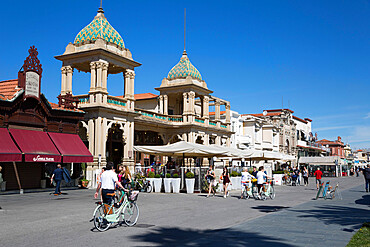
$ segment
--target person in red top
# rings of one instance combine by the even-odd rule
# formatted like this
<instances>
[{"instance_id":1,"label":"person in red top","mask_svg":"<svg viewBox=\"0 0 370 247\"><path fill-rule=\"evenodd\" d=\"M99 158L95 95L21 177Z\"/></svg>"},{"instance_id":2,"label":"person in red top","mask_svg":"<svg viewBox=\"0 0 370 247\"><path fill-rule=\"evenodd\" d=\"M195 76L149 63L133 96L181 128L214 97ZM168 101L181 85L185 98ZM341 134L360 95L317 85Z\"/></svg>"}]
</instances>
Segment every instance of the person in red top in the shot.
<instances>
[{"instance_id":1,"label":"person in red top","mask_svg":"<svg viewBox=\"0 0 370 247\"><path fill-rule=\"evenodd\" d=\"M322 183L321 180L323 174L320 170L320 168L319 168L315 171L314 175L316 176L316 185L318 190L319 188L319 187L321 184Z\"/></svg>"}]
</instances>

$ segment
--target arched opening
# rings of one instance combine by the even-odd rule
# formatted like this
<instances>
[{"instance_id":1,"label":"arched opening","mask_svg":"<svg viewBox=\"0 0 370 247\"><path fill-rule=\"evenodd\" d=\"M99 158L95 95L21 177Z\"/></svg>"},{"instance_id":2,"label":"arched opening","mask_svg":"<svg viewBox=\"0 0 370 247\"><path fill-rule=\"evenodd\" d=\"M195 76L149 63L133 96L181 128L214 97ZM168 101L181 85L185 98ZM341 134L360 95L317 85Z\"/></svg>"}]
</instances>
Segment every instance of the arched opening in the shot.
<instances>
[{"instance_id":1,"label":"arched opening","mask_svg":"<svg viewBox=\"0 0 370 247\"><path fill-rule=\"evenodd\" d=\"M122 163L124 151L123 130L120 129L120 124L113 124L111 128L110 128L108 132L108 136L106 144L106 156L107 162L113 162L115 166L115 168L120 164Z\"/></svg>"},{"instance_id":2,"label":"arched opening","mask_svg":"<svg viewBox=\"0 0 370 247\"><path fill-rule=\"evenodd\" d=\"M195 143L199 144L203 144L204 142L201 136L198 136L195 142Z\"/></svg>"},{"instance_id":3,"label":"arched opening","mask_svg":"<svg viewBox=\"0 0 370 247\"><path fill-rule=\"evenodd\" d=\"M286 148L287 154L290 154L290 144L288 138L286 141Z\"/></svg>"},{"instance_id":4,"label":"arched opening","mask_svg":"<svg viewBox=\"0 0 370 247\"><path fill-rule=\"evenodd\" d=\"M89 148L89 144L87 136L87 130L80 121L79 126L79 133L78 131L79 136L87 148Z\"/></svg>"}]
</instances>

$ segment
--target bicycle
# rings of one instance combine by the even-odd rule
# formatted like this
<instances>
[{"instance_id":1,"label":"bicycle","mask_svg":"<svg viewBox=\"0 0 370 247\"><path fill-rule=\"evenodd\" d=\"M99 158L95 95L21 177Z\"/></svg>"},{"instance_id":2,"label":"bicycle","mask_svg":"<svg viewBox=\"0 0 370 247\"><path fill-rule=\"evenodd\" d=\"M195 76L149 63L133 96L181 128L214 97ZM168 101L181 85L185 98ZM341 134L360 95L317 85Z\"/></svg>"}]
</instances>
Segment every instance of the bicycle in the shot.
<instances>
[{"instance_id":1,"label":"bicycle","mask_svg":"<svg viewBox=\"0 0 370 247\"><path fill-rule=\"evenodd\" d=\"M262 200L266 200L267 197L270 197L270 199L274 199L275 197L275 193L273 185L273 180L271 179L269 179L267 183L264 183L261 189L260 193L260 197Z\"/></svg>"},{"instance_id":2,"label":"bicycle","mask_svg":"<svg viewBox=\"0 0 370 247\"><path fill-rule=\"evenodd\" d=\"M93 215L93 219L94 225L97 230L101 232L108 230L111 225L115 223L119 223L121 218L121 222L123 222L128 226L134 226L137 222L139 215L139 208L136 203L137 198L139 194L133 192L130 196L121 189L121 194L117 202L113 201L110 205L102 202L97 202L97 206L94 211ZM116 196L116 192L111 194L107 194L110 196Z\"/></svg>"},{"instance_id":3,"label":"bicycle","mask_svg":"<svg viewBox=\"0 0 370 247\"><path fill-rule=\"evenodd\" d=\"M290 185L292 182L292 180L290 174L284 174L284 176L282 178L282 183L286 185Z\"/></svg>"},{"instance_id":4,"label":"bicycle","mask_svg":"<svg viewBox=\"0 0 370 247\"><path fill-rule=\"evenodd\" d=\"M138 174L139 175L136 175L134 180L133 183L133 188L140 191L149 193L152 192L152 185L151 185L149 180L148 182L145 178Z\"/></svg>"},{"instance_id":5,"label":"bicycle","mask_svg":"<svg viewBox=\"0 0 370 247\"><path fill-rule=\"evenodd\" d=\"M242 185L243 186L244 186L241 194L241 198L248 199L251 197L257 199L258 195L258 190L256 184L257 179L253 179L250 187L248 182Z\"/></svg>"}]
</instances>

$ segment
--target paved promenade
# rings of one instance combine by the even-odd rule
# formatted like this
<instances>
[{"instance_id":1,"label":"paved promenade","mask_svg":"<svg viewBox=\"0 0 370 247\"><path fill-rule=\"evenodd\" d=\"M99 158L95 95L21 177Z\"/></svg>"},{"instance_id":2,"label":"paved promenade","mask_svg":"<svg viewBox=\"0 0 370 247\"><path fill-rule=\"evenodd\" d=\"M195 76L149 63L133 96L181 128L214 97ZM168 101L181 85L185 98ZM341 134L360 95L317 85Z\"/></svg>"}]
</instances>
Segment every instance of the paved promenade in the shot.
<instances>
[{"instance_id":1,"label":"paved promenade","mask_svg":"<svg viewBox=\"0 0 370 247\"><path fill-rule=\"evenodd\" d=\"M356 229L360 227L361 223L369 219L370 211L369 205L370 195L363 193L363 178L330 178L332 182L339 181L343 200L312 200L316 193L312 179L309 187L276 186L277 196L275 200L257 201L252 199L246 200L238 200L239 192L232 192L230 198L224 199L221 195L207 199L204 194L152 194L141 193L139 197L140 217L137 226L131 228L122 226L113 228L103 233L97 232L90 221L94 207L93 190L80 190L66 191L62 196L53 196L45 192L20 195L0 195L0 206L4 209L0 211L0 232L1 246L104 246L108 245L129 246L197 246L203 244L214 246L345 246Z\"/></svg>"}]
</instances>

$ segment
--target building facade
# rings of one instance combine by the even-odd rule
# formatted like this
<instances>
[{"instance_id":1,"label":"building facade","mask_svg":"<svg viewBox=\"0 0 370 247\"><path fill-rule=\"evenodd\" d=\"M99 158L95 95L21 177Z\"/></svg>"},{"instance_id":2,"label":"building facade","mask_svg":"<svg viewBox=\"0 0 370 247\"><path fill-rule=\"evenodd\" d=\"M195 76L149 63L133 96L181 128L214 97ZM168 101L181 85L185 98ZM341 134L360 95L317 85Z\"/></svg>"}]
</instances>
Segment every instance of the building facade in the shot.
<instances>
[{"instance_id":1,"label":"building facade","mask_svg":"<svg viewBox=\"0 0 370 247\"><path fill-rule=\"evenodd\" d=\"M90 90L85 94L72 96L79 101L79 108L87 113L81 124L81 136L89 148L94 157L94 162L88 164L87 176L89 180L95 181L97 171L109 161L119 164L127 165L133 168L135 162L139 162L146 158L143 154L133 152L133 145L159 145L172 143L180 140L207 145L222 145L229 146L231 133L230 126L230 102L214 96L199 72L191 63L185 50L179 61L162 81L159 87L155 88L160 94L134 94L135 75L135 68L141 65L133 59L130 50L126 48L121 36L110 24L104 14L103 8L99 8L98 12L90 24L81 30L77 35L73 43L68 44L64 53L55 58L63 62L62 66L61 95L72 94L73 70L83 71L90 74ZM122 74L122 79L124 86L124 95L111 95L107 90L108 74ZM213 106L216 110L215 120L209 120L209 108ZM220 117L221 106L225 107L226 115L226 121L222 123Z\"/></svg>"}]
</instances>

